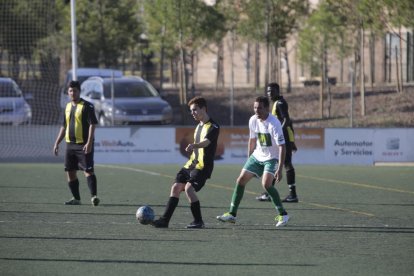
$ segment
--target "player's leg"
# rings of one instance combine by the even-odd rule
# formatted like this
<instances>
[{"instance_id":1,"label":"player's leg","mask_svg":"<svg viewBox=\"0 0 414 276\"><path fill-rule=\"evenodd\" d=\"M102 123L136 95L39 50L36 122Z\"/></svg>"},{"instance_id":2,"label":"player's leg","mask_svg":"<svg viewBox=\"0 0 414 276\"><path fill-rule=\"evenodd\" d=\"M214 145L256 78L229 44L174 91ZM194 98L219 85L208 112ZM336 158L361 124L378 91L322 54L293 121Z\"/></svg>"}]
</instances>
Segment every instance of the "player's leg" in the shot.
<instances>
[{"instance_id":1,"label":"player's leg","mask_svg":"<svg viewBox=\"0 0 414 276\"><path fill-rule=\"evenodd\" d=\"M68 201L65 202L65 205L80 205L81 203L80 199L79 185L79 181L77 177L78 163L78 162L75 151L70 145L67 145L67 149L66 149L64 165L67 176L67 183L73 197Z\"/></svg>"},{"instance_id":2,"label":"player's leg","mask_svg":"<svg viewBox=\"0 0 414 276\"><path fill-rule=\"evenodd\" d=\"M274 160L266 161L263 175L262 180L262 184L263 188L267 191L270 196L273 203L278 214L275 219L277 222L276 227L282 226L287 224L289 217L286 211L283 206L280 196L277 190L273 184L273 182L277 165L277 161L275 158Z\"/></svg>"},{"instance_id":3,"label":"player's leg","mask_svg":"<svg viewBox=\"0 0 414 276\"><path fill-rule=\"evenodd\" d=\"M189 171L183 168L177 173L175 182L171 188L170 196L166 204L165 209L163 215L159 219L154 221L152 225L157 228L168 228L169 222L178 204L181 191L182 193L185 189L185 185L190 177Z\"/></svg>"},{"instance_id":4,"label":"player's leg","mask_svg":"<svg viewBox=\"0 0 414 276\"><path fill-rule=\"evenodd\" d=\"M190 180L186 183L185 188L185 192L188 199L190 203L190 207L194 220L185 228L204 228L204 223L202 218L201 209L201 205L199 200L196 194L196 192L200 191L205 184L207 179L205 175L199 170L192 170L190 173Z\"/></svg>"},{"instance_id":5,"label":"player's leg","mask_svg":"<svg viewBox=\"0 0 414 276\"><path fill-rule=\"evenodd\" d=\"M238 178L237 178L235 187L233 191L231 203L229 211L220 216L216 216L219 221L235 223L238 209L240 203L243 197L246 184L255 176L260 177L263 172L263 168L255 158L251 156L247 161L244 166Z\"/></svg>"},{"instance_id":6,"label":"player's leg","mask_svg":"<svg viewBox=\"0 0 414 276\"><path fill-rule=\"evenodd\" d=\"M65 202L65 205L80 205L81 203L80 199L79 184L79 179L78 181L76 170L70 170L72 171L67 171L68 186L70 190L73 197L68 201Z\"/></svg>"},{"instance_id":7,"label":"player's leg","mask_svg":"<svg viewBox=\"0 0 414 276\"><path fill-rule=\"evenodd\" d=\"M272 184L272 182L274 178L274 174L273 174L269 172L265 172L263 175L262 180L262 185L263 187L268 193L271 198L273 204L280 215L284 214L286 212L284 208L278 192L276 188Z\"/></svg>"},{"instance_id":8,"label":"player's leg","mask_svg":"<svg viewBox=\"0 0 414 276\"><path fill-rule=\"evenodd\" d=\"M285 166L287 183L289 188L289 195L282 201L285 202L289 202L293 203L298 202L298 199L296 191L295 176L295 170L292 163L292 145L289 141L288 143L287 141L286 146Z\"/></svg>"},{"instance_id":9,"label":"player's leg","mask_svg":"<svg viewBox=\"0 0 414 276\"><path fill-rule=\"evenodd\" d=\"M97 196L97 178L94 172L94 155L93 148L90 153L86 154L84 153L82 148L82 150L78 152L79 165L82 169L86 178L91 197L91 202L93 206L95 206L99 205L100 201L100 200Z\"/></svg>"}]
</instances>

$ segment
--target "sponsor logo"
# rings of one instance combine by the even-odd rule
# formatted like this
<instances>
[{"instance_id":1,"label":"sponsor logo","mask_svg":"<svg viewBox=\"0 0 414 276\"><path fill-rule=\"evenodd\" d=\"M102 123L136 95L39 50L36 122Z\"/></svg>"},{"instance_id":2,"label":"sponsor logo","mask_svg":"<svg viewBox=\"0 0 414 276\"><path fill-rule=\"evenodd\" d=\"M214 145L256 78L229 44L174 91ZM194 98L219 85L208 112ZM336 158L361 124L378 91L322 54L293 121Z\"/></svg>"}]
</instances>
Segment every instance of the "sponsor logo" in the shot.
<instances>
[{"instance_id":1,"label":"sponsor logo","mask_svg":"<svg viewBox=\"0 0 414 276\"><path fill-rule=\"evenodd\" d=\"M400 146L400 139L398 138L388 138L386 141L386 149L389 150L399 150Z\"/></svg>"}]
</instances>

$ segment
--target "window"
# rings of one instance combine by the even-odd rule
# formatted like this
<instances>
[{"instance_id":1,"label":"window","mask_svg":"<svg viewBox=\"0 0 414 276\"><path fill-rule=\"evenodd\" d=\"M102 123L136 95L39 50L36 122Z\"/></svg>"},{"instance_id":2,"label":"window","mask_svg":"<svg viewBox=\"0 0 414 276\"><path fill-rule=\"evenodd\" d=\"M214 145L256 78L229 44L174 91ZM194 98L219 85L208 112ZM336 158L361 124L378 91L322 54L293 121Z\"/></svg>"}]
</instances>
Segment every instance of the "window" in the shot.
<instances>
[{"instance_id":1,"label":"window","mask_svg":"<svg viewBox=\"0 0 414 276\"><path fill-rule=\"evenodd\" d=\"M114 82L114 94L115 98L126 98L147 97L159 97L158 92L153 88L143 82ZM106 98L111 98L111 82L109 82L104 84L104 94Z\"/></svg>"}]
</instances>

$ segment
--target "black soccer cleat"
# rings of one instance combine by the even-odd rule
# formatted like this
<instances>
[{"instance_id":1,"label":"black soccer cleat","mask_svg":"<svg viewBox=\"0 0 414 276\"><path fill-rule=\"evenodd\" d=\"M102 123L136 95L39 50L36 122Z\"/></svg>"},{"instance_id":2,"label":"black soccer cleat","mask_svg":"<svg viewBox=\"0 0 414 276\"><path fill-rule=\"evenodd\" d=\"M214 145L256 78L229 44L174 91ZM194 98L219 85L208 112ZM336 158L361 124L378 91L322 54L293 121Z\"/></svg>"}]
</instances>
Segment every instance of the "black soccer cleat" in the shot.
<instances>
[{"instance_id":1,"label":"black soccer cleat","mask_svg":"<svg viewBox=\"0 0 414 276\"><path fill-rule=\"evenodd\" d=\"M204 222L202 221L198 222L194 221L192 222L185 227L188 229L200 229L205 227Z\"/></svg>"},{"instance_id":2,"label":"black soccer cleat","mask_svg":"<svg viewBox=\"0 0 414 276\"><path fill-rule=\"evenodd\" d=\"M95 197L94 195L91 199L91 202L93 206L98 206L100 202L99 198L95 195Z\"/></svg>"},{"instance_id":3,"label":"black soccer cleat","mask_svg":"<svg viewBox=\"0 0 414 276\"><path fill-rule=\"evenodd\" d=\"M153 220L155 221L151 222L151 225L155 227L156 228L168 228L169 223L165 218L161 217L157 220Z\"/></svg>"},{"instance_id":4,"label":"black soccer cleat","mask_svg":"<svg viewBox=\"0 0 414 276\"><path fill-rule=\"evenodd\" d=\"M282 202L287 203L298 203L299 201L297 196L288 195L285 199L282 200Z\"/></svg>"},{"instance_id":5,"label":"black soccer cleat","mask_svg":"<svg viewBox=\"0 0 414 276\"><path fill-rule=\"evenodd\" d=\"M67 205L81 205L81 203L80 199L75 199L74 197L70 199L71 200L65 202L64 204Z\"/></svg>"}]
</instances>

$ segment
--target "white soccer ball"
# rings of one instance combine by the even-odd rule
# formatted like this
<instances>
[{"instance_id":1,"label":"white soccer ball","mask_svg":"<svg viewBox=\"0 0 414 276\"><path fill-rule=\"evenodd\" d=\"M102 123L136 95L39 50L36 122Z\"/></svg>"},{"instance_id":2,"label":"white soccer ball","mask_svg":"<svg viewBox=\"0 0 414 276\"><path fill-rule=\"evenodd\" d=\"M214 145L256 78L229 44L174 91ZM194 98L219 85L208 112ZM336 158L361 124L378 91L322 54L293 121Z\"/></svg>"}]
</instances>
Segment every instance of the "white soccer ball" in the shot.
<instances>
[{"instance_id":1,"label":"white soccer ball","mask_svg":"<svg viewBox=\"0 0 414 276\"><path fill-rule=\"evenodd\" d=\"M154 221L155 215L153 210L150 206L147 205L139 207L136 213L136 219L137 219L139 223L146 225L149 224Z\"/></svg>"}]
</instances>

